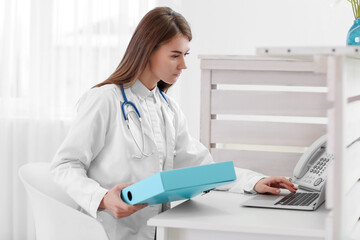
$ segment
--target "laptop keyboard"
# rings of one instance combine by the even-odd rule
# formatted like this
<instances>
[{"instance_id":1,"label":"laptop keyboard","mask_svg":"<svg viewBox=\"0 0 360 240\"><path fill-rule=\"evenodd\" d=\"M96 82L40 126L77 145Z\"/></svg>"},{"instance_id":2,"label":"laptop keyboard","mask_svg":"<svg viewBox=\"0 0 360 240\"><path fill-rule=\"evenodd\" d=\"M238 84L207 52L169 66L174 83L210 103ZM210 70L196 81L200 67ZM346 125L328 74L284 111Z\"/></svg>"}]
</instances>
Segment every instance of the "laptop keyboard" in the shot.
<instances>
[{"instance_id":1,"label":"laptop keyboard","mask_svg":"<svg viewBox=\"0 0 360 240\"><path fill-rule=\"evenodd\" d=\"M279 205L298 206L307 206L311 204L319 195L319 193L291 193L287 195L279 201L275 203L275 205Z\"/></svg>"}]
</instances>

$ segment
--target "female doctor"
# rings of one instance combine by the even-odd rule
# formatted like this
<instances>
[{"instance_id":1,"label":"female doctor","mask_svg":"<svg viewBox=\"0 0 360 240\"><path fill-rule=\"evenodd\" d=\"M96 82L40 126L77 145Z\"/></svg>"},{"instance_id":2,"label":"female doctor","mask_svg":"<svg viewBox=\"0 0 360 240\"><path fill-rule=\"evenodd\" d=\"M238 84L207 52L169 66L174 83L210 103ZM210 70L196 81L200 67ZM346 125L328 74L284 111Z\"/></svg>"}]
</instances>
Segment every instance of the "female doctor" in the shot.
<instances>
[{"instance_id":1,"label":"female doctor","mask_svg":"<svg viewBox=\"0 0 360 240\"><path fill-rule=\"evenodd\" d=\"M110 239L128 240L137 239L154 239L155 228L147 225L147 220L168 208L167 204L129 206L120 199L121 190L132 183L137 182L158 172L172 169L214 163L210 153L200 142L190 136L184 115L177 104L166 92L178 79L182 70L186 69L185 58L189 53L189 43L192 38L190 27L183 16L166 7L152 9L142 20L134 33L123 58L116 70L108 79L91 89L80 99L75 119L67 136L54 157L51 168L55 180L82 208L85 212L97 219L102 223ZM226 187L229 191L238 192L278 193L280 188L286 188L295 193L296 189L287 179L280 177L267 177L249 170L236 168L237 182Z\"/></svg>"}]
</instances>

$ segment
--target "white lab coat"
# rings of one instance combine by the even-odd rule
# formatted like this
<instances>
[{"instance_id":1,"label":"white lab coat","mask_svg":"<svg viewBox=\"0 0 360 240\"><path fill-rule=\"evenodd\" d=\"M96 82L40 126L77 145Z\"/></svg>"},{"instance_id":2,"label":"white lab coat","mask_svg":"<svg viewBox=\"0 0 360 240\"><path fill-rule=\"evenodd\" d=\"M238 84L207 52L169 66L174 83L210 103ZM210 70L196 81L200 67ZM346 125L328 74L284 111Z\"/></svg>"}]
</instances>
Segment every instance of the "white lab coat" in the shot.
<instances>
[{"instance_id":1,"label":"white lab coat","mask_svg":"<svg viewBox=\"0 0 360 240\"><path fill-rule=\"evenodd\" d=\"M54 180L79 204L85 212L99 220L103 225L110 239L115 240L154 239L155 228L147 225L147 220L165 210L168 205L151 205L125 218L115 219L108 210L98 212L98 207L103 197L107 191L117 184L139 181L160 171L159 157L149 119L143 116L147 113L143 99L136 91L140 89L143 92L147 90L138 80L131 88L125 90L128 100L134 102L142 115L142 121L145 140L145 152L150 150L154 153L150 156L140 159L132 158L134 154L140 154L122 116L121 103L124 101L119 87L111 84L91 89L80 99L77 113L69 132L56 154L51 165L51 170L54 176ZM198 141L190 136L185 118L175 101L171 97L166 96L169 104L161 97L159 91L157 91L165 124L166 140L166 152L163 170L213 163L213 160L208 150ZM234 192L251 191L254 184L264 176L248 170L236 168L237 182L226 187Z\"/></svg>"}]
</instances>

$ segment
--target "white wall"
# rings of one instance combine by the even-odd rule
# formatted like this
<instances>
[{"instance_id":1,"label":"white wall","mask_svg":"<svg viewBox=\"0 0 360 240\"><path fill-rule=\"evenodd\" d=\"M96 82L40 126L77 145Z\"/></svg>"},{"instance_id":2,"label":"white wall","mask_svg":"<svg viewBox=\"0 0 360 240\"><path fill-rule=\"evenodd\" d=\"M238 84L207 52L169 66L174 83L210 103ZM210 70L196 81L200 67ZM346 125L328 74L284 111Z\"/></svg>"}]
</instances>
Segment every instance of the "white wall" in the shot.
<instances>
[{"instance_id":1,"label":"white wall","mask_svg":"<svg viewBox=\"0 0 360 240\"><path fill-rule=\"evenodd\" d=\"M335 7L331 6L336 0L214 0L195 0L169 1L163 0L158 4L168 6L183 14L190 24L193 32L193 40L190 45L190 54L188 58L188 69L182 75L172 93L178 100L188 119L190 130L194 137L199 138L200 112L200 62L198 58L198 54L219 54L244 55L255 54L256 47L281 46L344 46L347 33L353 22L353 17L351 5L347 0L339 0Z\"/></svg>"}]
</instances>

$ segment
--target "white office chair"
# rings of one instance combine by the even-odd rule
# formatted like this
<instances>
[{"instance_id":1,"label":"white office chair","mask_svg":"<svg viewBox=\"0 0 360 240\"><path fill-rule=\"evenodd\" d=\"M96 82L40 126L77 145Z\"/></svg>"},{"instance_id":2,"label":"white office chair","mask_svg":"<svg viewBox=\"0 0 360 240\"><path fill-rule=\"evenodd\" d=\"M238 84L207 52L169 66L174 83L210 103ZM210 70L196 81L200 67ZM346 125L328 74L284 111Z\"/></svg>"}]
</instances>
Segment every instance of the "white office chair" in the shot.
<instances>
[{"instance_id":1,"label":"white office chair","mask_svg":"<svg viewBox=\"0 0 360 240\"><path fill-rule=\"evenodd\" d=\"M36 235L36 240L86 240L108 240L107 234L101 224L95 219L79 211L78 212L79 206L55 183L53 181L49 171L50 164L41 162L37 163L30 163L23 166L19 169L19 175L28 193L33 211L35 221Z\"/></svg>"}]
</instances>

